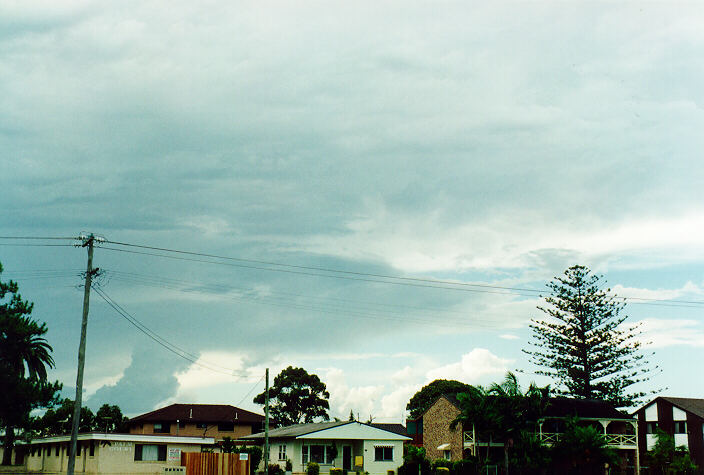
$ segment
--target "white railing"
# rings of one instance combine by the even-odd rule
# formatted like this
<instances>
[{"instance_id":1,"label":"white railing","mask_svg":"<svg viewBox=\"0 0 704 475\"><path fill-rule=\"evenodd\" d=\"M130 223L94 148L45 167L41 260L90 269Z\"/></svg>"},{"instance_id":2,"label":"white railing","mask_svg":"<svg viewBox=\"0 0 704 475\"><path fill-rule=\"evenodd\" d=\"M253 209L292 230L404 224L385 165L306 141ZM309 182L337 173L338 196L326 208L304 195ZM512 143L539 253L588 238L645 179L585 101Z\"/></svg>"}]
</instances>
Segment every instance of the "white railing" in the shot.
<instances>
[{"instance_id":1,"label":"white railing","mask_svg":"<svg viewBox=\"0 0 704 475\"><path fill-rule=\"evenodd\" d=\"M637 444L637 438L635 434L604 434L608 447L619 447L630 446L635 447ZM556 433L544 432L539 434L541 442L545 445L553 445L559 441L563 433ZM486 443L479 442L474 440L473 432L463 432L463 441L465 446L480 445L486 445Z\"/></svg>"},{"instance_id":2,"label":"white railing","mask_svg":"<svg viewBox=\"0 0 704 475\"><path fill-rule=\"evenodd\" d=\"M610 447L617 447L630 446L635 447L637 444L637 439L635 434L604 434L606 441L606 445ZM541 436L541 442L546 445L552 445L559 441L563 433L548 433L544 432L540 434Z\"/></svg>"},{"instance_id":3,"label":"white railing","mask_svg":"<svg viewBox=\"0 0 704 475\"><path fill-rule=\"evenodd\" d=\"M637 443L637 438L635 434L604 434L607 441L607 445L612 446L635 446Z\"/></svg>"}]
</instances>

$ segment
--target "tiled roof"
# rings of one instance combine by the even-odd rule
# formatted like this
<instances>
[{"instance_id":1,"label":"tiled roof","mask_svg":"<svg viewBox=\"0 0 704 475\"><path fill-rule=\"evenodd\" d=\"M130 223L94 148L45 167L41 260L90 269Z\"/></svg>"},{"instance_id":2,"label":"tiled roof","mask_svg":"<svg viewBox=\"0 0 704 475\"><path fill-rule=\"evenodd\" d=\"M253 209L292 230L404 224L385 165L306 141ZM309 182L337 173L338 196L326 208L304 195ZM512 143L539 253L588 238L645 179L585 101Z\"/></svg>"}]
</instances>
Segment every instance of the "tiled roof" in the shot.
<instances>
[{"instance_id":1,"label":"tiled roof","mask_svg":"<svg viewBox=\"0 0 704 475\"><path fill-rule=\"evenodd\" d=\"M282 438L295 437L347 424L351 423L347 421L337 421L335 422L309 423L305 424L298 424L270 430L269 435L270 438ZM257 439L264 438L264 433L262 432L240 438L245 439Z\"/></svg>"},{"instance_id":2,"label":"tiled roof","mask_svg":"<svg viewBox=\"0 0 704 475\"><path fill-rule=\"evenodd\" d=\"M405 436L408 436L406 428L404 425L397 423L371 423L370 426L377 428L390 432Z\"/></svg>"},{"instance_id":3,"label":"tiled roof","mask_svg":"<svg viewBox=\"0 0 704 475\"><path fill-rule=\"evenodd\" d=\"M190 421L199 422L223 422L258 423L264 421L264 416L229 405L187 404L172 404L172 405L147 413L132 418L129 422L174 422L178 420L182 422Z\"/></svg>"},{"instance_id":4,"label":"tiled roof","mask_svg":"<svg viewBox=\"0 0 704 475\"><path fill-rule=\"evenodd\" d=\"M550 398L548 406L545 412L545 417L563 417L576 416L582 418L622 419L627 419L631 417L619 411L611 404L605 401L588 399L560 398Z\"/></svg>"},{"instance_id":5,"label":"tiled roof","mask_svg":"<svg viewBox=\"0 0 704 475\"><path fill-rule=\"evenodd\" d=\"M694 414L700 417L704 418L704 399L688 398L671 397L667 397L661 396L661 398L680 408L681 409Z\"/></svg>"}]
</instances>

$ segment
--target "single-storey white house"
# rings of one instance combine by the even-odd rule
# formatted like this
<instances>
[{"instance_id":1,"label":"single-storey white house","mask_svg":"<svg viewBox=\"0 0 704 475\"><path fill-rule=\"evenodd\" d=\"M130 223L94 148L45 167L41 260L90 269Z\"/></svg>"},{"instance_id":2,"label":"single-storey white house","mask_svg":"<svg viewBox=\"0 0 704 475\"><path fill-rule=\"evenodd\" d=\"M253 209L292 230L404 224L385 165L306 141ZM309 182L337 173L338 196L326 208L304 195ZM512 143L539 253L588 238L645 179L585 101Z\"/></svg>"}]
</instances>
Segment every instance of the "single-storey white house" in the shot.
<instances>
[{"instance_id":1,"label":"single-storey white house","mask_svg":"<svg viewBox=\"0 0 704 475\"><path fill-rule=\"evenodd\" d=\"M137 474L151 474L178 473L185 474L185 467L181 467L181 452L200 452L204 449L212 450L215 446L215 439L211 437L185 437L162 435L84 433L78 435L75 474L102 474L106 473ZM57 474L66 473L69 455L70 435L33 439L31 442L16 446L15 450L22 454L23 463L15 468L17 473Z\"/></svg>"},{"instance_id":2,"label":"single-storey white house","mask_svg":"<svg viewBox=\"0 0 704 475\"><path fill-rule=\"evenodd\" d=\"M304 473L308 462L320 463L320 474L329 473L330 469L335 467L347 470L357 470L374 475L386 475L390 472L395 472L403 462L403 443L411 438L390 431L355 421L343 422L332 422L301 424L270 430L269 435L270 455L269 464L279 464L283 469L287 459L291 461L294 473ZM264 433L258 433L240 438L248 440L264 443Z\"/></svg>"}]
</instances>

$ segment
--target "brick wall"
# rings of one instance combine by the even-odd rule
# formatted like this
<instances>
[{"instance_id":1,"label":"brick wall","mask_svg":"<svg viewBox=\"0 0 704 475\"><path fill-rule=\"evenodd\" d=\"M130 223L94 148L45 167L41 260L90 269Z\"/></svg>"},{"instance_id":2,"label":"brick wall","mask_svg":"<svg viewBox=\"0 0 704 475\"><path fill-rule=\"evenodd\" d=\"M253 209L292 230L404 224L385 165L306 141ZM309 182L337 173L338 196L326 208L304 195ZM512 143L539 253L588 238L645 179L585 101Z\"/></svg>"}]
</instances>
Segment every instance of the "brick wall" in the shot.
<instances>
[{"instance_id":1,"label":"brick wall","mask_svg":"<svg viewBox=\"0 0 704 475\"><path fill-rule=\"evenodd\" d=\"M423 446L425 447L427 457L432 460L443 458L443 452L436 448L443 444L450 443L450 447L452 460L461 460L463 457L463 437L461 423L453 430L450 429L450 424L460 413L459 409L444 397L440 397L426 412L423 416Z\"/></svg>"}]
</instances>

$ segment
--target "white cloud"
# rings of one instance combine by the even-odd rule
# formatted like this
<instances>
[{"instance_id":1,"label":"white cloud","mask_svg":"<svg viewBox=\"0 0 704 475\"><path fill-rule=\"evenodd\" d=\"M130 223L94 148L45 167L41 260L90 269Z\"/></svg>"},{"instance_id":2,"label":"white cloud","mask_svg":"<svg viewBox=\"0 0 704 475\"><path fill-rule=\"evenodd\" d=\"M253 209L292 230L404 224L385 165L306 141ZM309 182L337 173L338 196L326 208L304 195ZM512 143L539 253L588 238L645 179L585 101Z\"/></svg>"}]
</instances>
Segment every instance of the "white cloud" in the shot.
<instances>
[{"instance_id":1,"label":"white cloud","mask_svg":"<svg viewBox=\"0 0 704 475\"><path fill-rule=\"evenodd\" d=\"M650 343L649 347L656 348L662 348L670 346L679 346L704 347L704 329L700 322L694 320L680 319L666 319L649 318L640 320L642 333L638 338L645 343Z\"/></svg>"},{"instance_id":2,"label":"white cloud","mask_svg":"<svg viewBox=\"0 0 704 475\"><path fill-rule=\"evenodd\" d=\"M502 334L498 336L500 337L498 338L509 340L516 340L520 338L516 335L512 334Z\"/></svg>"},{"instance_id":3,"label":"white cloud","mask_svg":"<svg viewBox=\"0 0 704 475\"><path fill-rule=\"evenodd\" d=\"M260 378L264 371L258 367L245 367L245 356L241 354L223 351L203 351L196 363L191 365L184 371L176 374L179 385L179 390L185 391L196 390L200 388L206 388L225 383L242 382L253 382Z\"/></svg>"},{"instance_id":4,"label":"white cloud","mask_svg":"<svg viewBox=\"0 0 704 475\"><path fill-rule=\"evenodd\" d=\"M512 360L501 358L491 352L490 350L481 348L475 348L470 352L462 356L461 361L437 368L428 372L427 377L428 380L442 379L453 379L471 384L475 384L485 377L492 375L501 375L507 371Z\"/></svg>"},{"instance_id":5,"label":"white cloud","mask_svg":"<svg viewBox=\"0 0 704 475\"><path fill-rule=\"evenodd\" d=\"M336 368L332 368L327 371L324 380L330 395L331 414L344 419L348 416L351 409L361 420L365 420L371 415L376 416L375 410L378 406L379 399L385 389L383 385L373 385L354 387L349 387L343 370Z\"/></svg>"}]
</instances>

